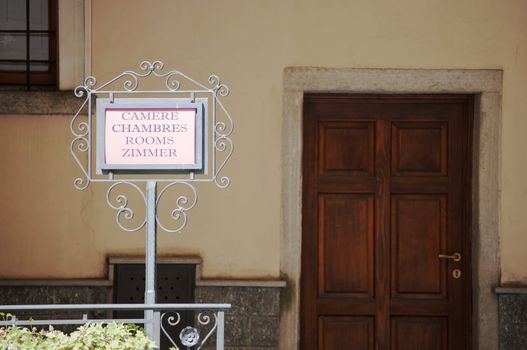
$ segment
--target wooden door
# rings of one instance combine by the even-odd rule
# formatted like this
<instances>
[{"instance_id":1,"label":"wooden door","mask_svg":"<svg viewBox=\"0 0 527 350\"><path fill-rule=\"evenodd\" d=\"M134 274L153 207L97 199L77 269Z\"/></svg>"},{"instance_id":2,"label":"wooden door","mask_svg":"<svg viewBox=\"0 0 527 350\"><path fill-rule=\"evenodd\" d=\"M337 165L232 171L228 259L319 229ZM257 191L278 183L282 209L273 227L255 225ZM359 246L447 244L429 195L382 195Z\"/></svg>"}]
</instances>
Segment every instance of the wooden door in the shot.
<instances>
[{"instance_id":1,"label":"wooden door","mask_svg":"<svg viewBox=\"0 0 527 350\"><path fill-rule=\"evenodd\" d=\"M338 350L466 350L471 348L470 183L473 97L465 95L369 95L307 94L304 101L303 172L303 217L301 299L301 349ZM462 260L445 257L458 252Z\"/></svg>"}]
</instances>

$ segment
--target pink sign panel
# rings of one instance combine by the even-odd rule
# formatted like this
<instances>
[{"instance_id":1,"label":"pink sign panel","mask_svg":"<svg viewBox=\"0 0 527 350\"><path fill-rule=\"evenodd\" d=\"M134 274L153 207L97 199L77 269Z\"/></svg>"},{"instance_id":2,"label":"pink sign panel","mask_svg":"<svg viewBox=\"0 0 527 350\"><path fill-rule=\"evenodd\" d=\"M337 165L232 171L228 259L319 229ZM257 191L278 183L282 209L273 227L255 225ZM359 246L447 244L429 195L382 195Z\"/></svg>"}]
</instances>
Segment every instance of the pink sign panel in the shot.
<instances>
[{"instance_id":1,"label":"pink sign panel","mask_svg":"<svg viewBox=\"0 0 527 350\"><path fill-rule=\"evenodd\" d=\"M194 164L196 160L196 109L190 108L106 108L105 113L105 143L104 147L106 164L111 165L177 165Z\"/></svg>"}]
</instances>

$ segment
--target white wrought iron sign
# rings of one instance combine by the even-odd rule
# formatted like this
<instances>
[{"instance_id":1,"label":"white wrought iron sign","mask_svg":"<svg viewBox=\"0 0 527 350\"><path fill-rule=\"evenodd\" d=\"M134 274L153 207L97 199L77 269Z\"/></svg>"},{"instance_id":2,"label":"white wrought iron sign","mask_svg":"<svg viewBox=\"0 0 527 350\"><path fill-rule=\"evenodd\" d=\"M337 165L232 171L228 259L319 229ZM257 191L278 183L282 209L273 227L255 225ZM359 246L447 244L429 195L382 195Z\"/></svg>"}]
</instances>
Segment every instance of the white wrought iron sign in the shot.
<instances>
[{"instance_id":1,"label":"white wrought iron sign","mask_svg":"<svg viewBox=\"0 0 527 350\"><path fill-rule=\"evenodd\" d=\"M221 188L227 188L231 179L221 173L233 153L233 143L231 137L233 130L233 120L220 99L229 95L229 88L214 74L208 78L209 87L176 70L164 72L162 62L143 61L140 65L140 72L126 71L98 86L95 77L87 77L83 84L75 89L75 96L86 98L71 122L72 140L70 144L70 151L82 175L74 180L74 186L80 190L86 189L90 183L111 183L107 195L108 204L116 211L116 223L123 229L130 232L142 229L146 224L146 220L133 227L125 226L137 215L129 205L128 196L114 192L119 187L126 186L139 193L146 204L146 193L140 185L152 180L163 186L157 196L157 203L170 189L183 188L189 189L175 203L171 217L174 221L172 226L164 225L158 221L159 226L169 232L180 232L187 224L187 212L193 208L197 201L196 183L210 182ZM164 89L155 90L139 90L141 82L149 77L161 80ZM137 176L136 174L165 174L172 175L168 177ZM94 144L94 122L97 122L97 145ZM94 103L97 103L98 121L93 117ZM164 96L151 98L136 98L140 96ZM92 161L95 153L96 164Z\"/></svg>"},{"instance_id":2,"label":"white wrought iron sign","mask_svg":"<svg viewBox=\"0 0 527 350\"><path fill-rule=\"evenodd\" d=\"M71 121L70 127L73 137L69 147L81 175L74 180L74 186L82 191L92 183L105 183L109 185L106 196L107 204L116 211L115 223L126 232L134 232L146 228L147 243L146 260L145 305L155 305L156 232L158 227L167 232L180 233L187 225L187 212L196 206L198 196L195 183L211 183L220 188L228 188L230 181L223 171L233 152L233 120L220 99L229 95L229 88L215 75L210 75L207 84L203 84L176 70L164 71L162 62L142 61L138 71L128 70L99 85L93 76L85 78L84 84L75 88L75 95L85 100ZM175 200L169 204L169 222L162 222L157 210L169 191L175 194ZM130 205L130 191L136 192L145 205L145 216L138 219L136 211ZM199 342L195 331L189 327L182 336L189 347ZM145 311L145 326L148 333L157 337L153 332L153 310ZM161 87L153 89L140 89L147 79Z\"/></svg>"}]
</instances>

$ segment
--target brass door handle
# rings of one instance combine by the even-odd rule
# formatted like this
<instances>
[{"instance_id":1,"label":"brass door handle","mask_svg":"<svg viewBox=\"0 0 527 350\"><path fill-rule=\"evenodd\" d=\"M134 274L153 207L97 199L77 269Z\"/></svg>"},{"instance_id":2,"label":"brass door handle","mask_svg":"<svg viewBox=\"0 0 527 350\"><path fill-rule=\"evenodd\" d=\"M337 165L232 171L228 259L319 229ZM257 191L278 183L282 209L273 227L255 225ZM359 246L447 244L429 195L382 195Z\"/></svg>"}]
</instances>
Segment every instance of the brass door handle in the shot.
<instances>
[{"instance_id":1,"label":"brass door handle","mask_svg":"<svg viewBox=\"0 0 527 350\"><path fill-rule=\"evenodd\" d=\"M458 252L456 252L451 255L440 254L439 253L438 258L443 259L451 259L456 262L460 261L462 258L461 254Z\"/></svg>"}]
</instances>

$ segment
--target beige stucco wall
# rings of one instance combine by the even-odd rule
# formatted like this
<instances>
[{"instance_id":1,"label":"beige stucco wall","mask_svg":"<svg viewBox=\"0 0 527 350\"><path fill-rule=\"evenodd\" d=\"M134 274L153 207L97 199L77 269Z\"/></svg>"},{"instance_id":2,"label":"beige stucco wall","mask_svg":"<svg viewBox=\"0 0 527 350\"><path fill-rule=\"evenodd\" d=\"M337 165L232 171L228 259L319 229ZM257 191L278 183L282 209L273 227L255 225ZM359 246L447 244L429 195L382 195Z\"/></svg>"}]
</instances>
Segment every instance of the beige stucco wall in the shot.
<instances>
[{"instance_id":1,"label":"beige stucco wall","mask_svg":"<svg viewBox=\"0 0 527 350\"><path fill-rule=\"evenodd\" d=\"M231 87L231 95L223 101L236 121L236 152L227 170L232 185L228 190L200 187L200 201L190 214L190 225L181 235L159 234L160 254L199 255L204 259L203 272L204 277L279 278L279 233L281 225L281 175L281 161L282 71L288 66L391 68L499 68L504 69L502 149L502 229L500 245L503 282L527 282L527 215L523 214L527 206L527 140L524 136L527 126L523 104L527 84L527 1L470 0L462 1L428 0L375 1L357 0L296 1L292 0L249 1L243 0L214 1L134 0L92 0L92 72L101 82L126 69L135 69L142 59L159 60L203 82L214 71ZM71 182L76 173L67 151L67 119L63 117L0 117L0 180L1 186L0 217L2 237L0 248L0 277L95 277L103 275L104 259L108 254L141 254L144 248L144 234L125 234L115 227L112 211L106 206L103 186L93 186L84 193L73 190Z\"/></svg>"}]
</instances>

